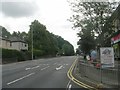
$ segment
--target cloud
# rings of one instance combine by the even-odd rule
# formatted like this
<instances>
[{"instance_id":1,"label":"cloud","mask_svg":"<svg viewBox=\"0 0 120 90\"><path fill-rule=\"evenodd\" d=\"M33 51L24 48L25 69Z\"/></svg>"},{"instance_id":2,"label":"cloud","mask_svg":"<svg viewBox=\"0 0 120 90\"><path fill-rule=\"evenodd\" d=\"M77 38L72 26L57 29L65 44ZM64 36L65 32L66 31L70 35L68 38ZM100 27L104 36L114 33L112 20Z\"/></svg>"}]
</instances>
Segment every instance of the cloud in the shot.
<instances>
[{"instance_id":1,"label":"cloud","mask_svg":"<svg viewBox=\"0 0 120 90\"><path fill-rule=\"evenodd\" d=\"M37 7L36 3L30 2L2 2L2 10L1 8L2 11L0 12L4 13L2 14L6 16L15 18L16 17L24 17L33 16L31 15L35 14L36 10L37 12Z\"/></svg>"}]
</instances>

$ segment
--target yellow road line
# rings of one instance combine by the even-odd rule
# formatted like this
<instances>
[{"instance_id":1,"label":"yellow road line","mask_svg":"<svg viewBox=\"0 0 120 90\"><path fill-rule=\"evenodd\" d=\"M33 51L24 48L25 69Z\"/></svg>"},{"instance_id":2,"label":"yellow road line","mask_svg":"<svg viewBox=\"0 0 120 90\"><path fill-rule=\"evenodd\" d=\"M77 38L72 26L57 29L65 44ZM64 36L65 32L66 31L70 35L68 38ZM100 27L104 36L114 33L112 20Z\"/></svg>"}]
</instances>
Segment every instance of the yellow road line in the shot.
<instances>
[{"instance_id":1,"label":"yellow road line","mask_svg":"<svg viewBox=\"0 0 120 90\"><path fill-rule=\"evenodd\" d=\"M71 66L67 73L67 75L69 78L70 79L75 83L80 86L84 88L86 88L90 90L94 90L92 89L96 90L97 90L97 89L82 82L81 82L75 78L73 77L72 72L75 66L77 59L75 59L75 60Z\"/></svg>"}]
</instances>

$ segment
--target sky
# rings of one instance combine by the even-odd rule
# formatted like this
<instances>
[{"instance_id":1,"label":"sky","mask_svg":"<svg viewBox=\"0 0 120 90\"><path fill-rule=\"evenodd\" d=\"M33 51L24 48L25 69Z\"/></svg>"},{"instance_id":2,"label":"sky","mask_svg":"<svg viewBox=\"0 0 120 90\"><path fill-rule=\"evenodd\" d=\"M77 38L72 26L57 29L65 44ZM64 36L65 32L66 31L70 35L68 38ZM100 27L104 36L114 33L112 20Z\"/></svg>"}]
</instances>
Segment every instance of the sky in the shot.
<instances>
[{"instance_id":1,"label":"sky","mask_svg":"<svg viewBox=\"0 0 120 90\"><path fill-rule=\"evenodd\" d=\"M66 1L68 0L2 0L2 4L0 1L1 10L0 8L0 25L5 27L8 31L12 33L13 31L17 31L24 32L22 31L28 32L29 30L29 26L35 19L46 26L48 31L53 33L62 37L66 40L70 42L74 47L75 50L78 46L77 45L77 41L80 39L77 36L77 30L74 30L70 27L72 27L72 23L67 20L68 19L72 16L72 12L68 2Z\"/></svg>"}]
</instances>

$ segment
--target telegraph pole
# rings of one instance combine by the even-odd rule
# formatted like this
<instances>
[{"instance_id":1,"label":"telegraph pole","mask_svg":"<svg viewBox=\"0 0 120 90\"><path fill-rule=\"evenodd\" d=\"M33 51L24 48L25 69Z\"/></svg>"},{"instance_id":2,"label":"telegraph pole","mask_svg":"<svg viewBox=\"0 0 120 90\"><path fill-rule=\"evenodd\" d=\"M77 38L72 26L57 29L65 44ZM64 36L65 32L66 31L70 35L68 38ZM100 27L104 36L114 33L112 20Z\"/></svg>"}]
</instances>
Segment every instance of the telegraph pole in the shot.
<instances>
[{"instance_id":1,"label":"telegraph pole","mask_svg":"<svg viewBox=\"0 0 120 90\"><path fill-rule=\"evenodd\" d=\"M33 59L33 28L30 30L32 30L31 32L32 40L31 38L32 42L32 61Z\"/></svg>"}]
</instances>

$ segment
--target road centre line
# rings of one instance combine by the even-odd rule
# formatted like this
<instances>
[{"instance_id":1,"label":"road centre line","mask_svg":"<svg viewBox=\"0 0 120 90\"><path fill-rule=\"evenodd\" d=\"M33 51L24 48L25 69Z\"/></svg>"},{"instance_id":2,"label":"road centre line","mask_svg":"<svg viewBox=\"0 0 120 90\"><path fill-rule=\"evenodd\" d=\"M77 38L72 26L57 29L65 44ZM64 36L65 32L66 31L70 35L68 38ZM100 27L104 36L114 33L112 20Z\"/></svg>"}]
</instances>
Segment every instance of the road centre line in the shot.
<instances>
[{"instance_id":1,"label":"road centre line","mask_svg":"<svg viewBox=\"0 0 120 90\"><path fill-rule=\"evenodd\" d=\"M70 84L68 88L68 90L71 90L72 86L72 84Z\"/></svg>"},{"instance_id":2,"label":"road centre line","mask_svg":"<svg viewBox=\"0 0 120 90\"><path fill-rule=\"evenodd\" d=\"M25 70L28 70L32 68L30 68L25 68Z\"/></svg>"},{"instance_id":3,"label":"road centre line","mask_svg":"<svg viewBox=\"0 0 120 90\"><path fill-rule=\"evenodd\" d=\"M39 68L41 66L34 66L36 67L29 68L25 68L25 70L36 69L34 68Z\"/></svg>"},{"instance_id":4,"label":"road centre line","mask_svg":"<svg viewBox=\"0 0 120 90\"><path fill-rule=\"evenodd\" d=\"M36 67L32 67L31 69L39 68L41 66L34 66Z\"/></svg>"},{"instance_id":5,"label":"road centre line","mask_svg":"<svg viewBox=\"0 0 120 90\"><path fill-rule=\"evenodd\" d=\"M71 82L71 79L70 79L67 85L67 90Z\"/></svg>"},{"instance_id":6,"label":"road centre line","mask_svg":"<svg viewBox=\"0 0 120 90\"><path fill-rule=\"evenodd\" d=\"M28 77L36 73L31 73L27 75L15 80L8 83L6 84L8 85L12 84L23 79Z\"/></svg>"},{"instance_id":7,"label":"road centre line","mask_svg":"<svg viewBox=\"0 0 120 90\"><path fill-rule=\"evenodd\" d=\"M47 66L47 67L40 69L42 70L46 69L51 66Z\"/></svg>"}]
</instances>

